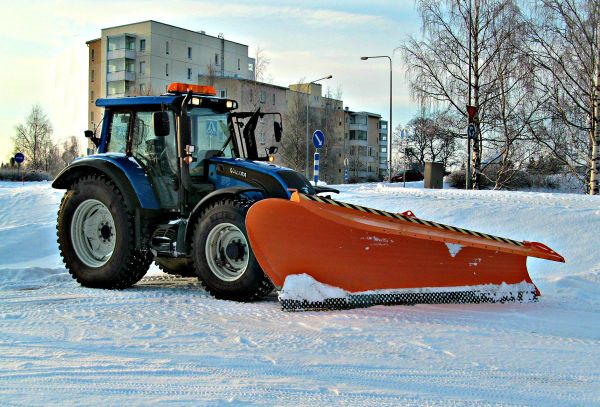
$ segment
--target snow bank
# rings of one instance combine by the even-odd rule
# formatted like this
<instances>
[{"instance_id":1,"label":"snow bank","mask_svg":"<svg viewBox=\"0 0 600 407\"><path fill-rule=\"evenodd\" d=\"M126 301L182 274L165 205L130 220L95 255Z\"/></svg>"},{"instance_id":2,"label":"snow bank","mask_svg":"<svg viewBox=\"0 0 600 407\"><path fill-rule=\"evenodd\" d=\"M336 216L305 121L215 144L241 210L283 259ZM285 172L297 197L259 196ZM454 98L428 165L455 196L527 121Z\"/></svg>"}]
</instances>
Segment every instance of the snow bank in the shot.
<instances>
[{"instance_id":1,"label":"snow bank","mask_svg":"<svg viewBox=\"0 0 600 407\"><path fill-rule=\"evenodd\" d=\"M76 400L83 405L187 404L196 405L460 405L600 405L600 261L594 238L600 228L600 199L581 195L495 192L434 191L389 184L344 185L339 199L399 213L411 208L420 217L518 239L540 240L567 257L567 263L530 262L531 275L543 294L538 303L493 305L477 304L383 307L327 313L283 313L275 298L249 303L216 300L203 290L197 280L160 276L145 278L128 290L99 290L80 287L66 272L58 255L55 231L56 214L63 191L53 191L48 183L0 183L0 405L66 405ZM314 300L348 294L300 277L281 294L293 298L294 291Z\"/></svg>"},{"instance_id":2,"label":"snow bank","mask_svg":"<svg viewBox=\"0 0 600 407\"><path fill-rule=\"evenodd\" d=\"M319 282L312 277L306 274L300 274L287 276L279 296L279 300L304 300L312 302L322 302L327 299L340 298L340 299L345 298L349 295L345 290L325 284Z\"/></svg>"}]
</instances>

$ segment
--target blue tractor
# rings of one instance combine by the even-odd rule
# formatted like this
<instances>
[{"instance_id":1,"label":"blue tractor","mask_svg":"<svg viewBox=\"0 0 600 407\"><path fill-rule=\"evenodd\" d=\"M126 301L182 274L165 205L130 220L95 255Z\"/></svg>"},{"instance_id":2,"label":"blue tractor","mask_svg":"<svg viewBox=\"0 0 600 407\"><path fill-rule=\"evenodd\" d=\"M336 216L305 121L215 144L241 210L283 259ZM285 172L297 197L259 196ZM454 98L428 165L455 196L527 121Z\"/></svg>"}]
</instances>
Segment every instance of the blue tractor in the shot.
<instances>
[{"instance_id":1,"label":"blue tractor","mask_svg":"<svg viewBox=\"0 0 600 407\"><path fill-rule=\"evenodd\" d=\"M289 199L292 188L310 196L326 189L313 187L303 174L271 163L276 146L266 147L264 155L260 154L255 134L257 123L268 115L272 115L275 140L280 142L282 134L281 114L265 112L236 112L237 101L215 97L214 88L175 83L171 85L165 95L98 99L96 105L104 108L103 126L99 138L92 130L85 133L97 147L97 153L77 160L64 169L53 182L53 188L67 189L59 208L57 229L60 252L71 275L81 284L88 287L119 289L131 286L141 279L154 261L167 273L198 277L206 289L217 298L245 301L259 298L272 291L273 286L253 255L246 232L245 214L254 202L267 198Z\"/></svg>"}]
</instances>

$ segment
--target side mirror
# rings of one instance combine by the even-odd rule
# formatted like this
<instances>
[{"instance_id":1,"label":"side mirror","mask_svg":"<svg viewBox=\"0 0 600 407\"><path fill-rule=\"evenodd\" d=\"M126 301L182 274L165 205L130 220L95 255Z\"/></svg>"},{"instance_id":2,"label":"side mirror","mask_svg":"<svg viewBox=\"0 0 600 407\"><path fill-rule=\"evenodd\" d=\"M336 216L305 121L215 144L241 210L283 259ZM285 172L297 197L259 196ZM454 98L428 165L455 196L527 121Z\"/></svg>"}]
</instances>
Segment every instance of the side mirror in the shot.
<instances>
[{"instance_id":1,"label":"side mirror","mask_svg":"<svg viewBox=\"0 0 600 407\"><path fill-rule=\"evenodd\" d=\"M282 131L283 131L281 123L274 121L274 131L275 141L279 143L281 141L282 135Z\"/></svg>"},{"instance_id":2,"label":"side mirror","mask_svg":"<svg viewBox=\"0 0 600 407\"><path fill-rule=\"evenodd\" d=\"M156 137L164 137L170 134L169 114L164 111L159 112L153 112L153 123L154 133Z\"/></svg>"},{"instance_id":3,"label":"side mirror","mask_svg":"<svg viewBox=\"0 0 600 407\"><path fill-rule=\"evenodd\" d=\"M87 138L89 138L95 146L95 147L99 147L100 143L100 139L96 137L94 131L90 130L85 130L84 132L84 136Z\"/></svg>"}]
</instances>

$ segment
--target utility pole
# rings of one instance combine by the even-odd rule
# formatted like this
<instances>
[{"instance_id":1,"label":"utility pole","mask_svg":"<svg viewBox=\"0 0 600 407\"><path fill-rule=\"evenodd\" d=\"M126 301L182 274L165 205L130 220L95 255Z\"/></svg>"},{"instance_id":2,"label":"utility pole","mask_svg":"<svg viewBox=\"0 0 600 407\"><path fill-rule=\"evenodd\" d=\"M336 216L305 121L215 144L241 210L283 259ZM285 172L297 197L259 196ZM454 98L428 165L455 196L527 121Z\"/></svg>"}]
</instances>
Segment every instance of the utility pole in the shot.
<instances>
[{"instance_id":1,"label":"utility pole","mask_svg":"<svg viewBox=\"0 0 600 407\"><path fill-rule=\"evenodd\" d=\"M365 60L377 58L387 58L389 61L390 72L389 81L389 118L388 129L389 127L388 136L388 145L387 149L388 165L388 181L391 182L392 174L392 136L393 132L392 121L392 99L393 95L392 78L393 66L391 57L386 55L382 56L365 56L361 57L361 60Z\"/></svg>"}]
</instances>

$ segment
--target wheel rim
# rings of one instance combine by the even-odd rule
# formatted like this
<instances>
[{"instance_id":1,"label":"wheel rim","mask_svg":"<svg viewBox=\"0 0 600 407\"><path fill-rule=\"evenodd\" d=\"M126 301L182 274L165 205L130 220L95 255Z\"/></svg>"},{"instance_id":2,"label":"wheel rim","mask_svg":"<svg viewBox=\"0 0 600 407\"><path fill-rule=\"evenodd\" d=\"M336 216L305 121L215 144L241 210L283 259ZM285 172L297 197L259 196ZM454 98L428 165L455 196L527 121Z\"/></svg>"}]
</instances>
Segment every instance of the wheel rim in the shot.
<instances>
[{"instance_id":1,"label":"wheel rim","mask_svg":"<svg viewBox=\"0 0 600 407\"><path fill-rule=\"evenodd\" d=\"M223 281L230 282L238 280L245 273L249 260L249 246L246 238L243 232L236 226L230 223L223 223L216 226L209 232L205 245L205 252L209 268L214 275Z\"/></svg>"},{"instance_id":2,"label":"wheel rim","mask_svg":"<svg viewBox=\"0 0 600 407\"><path fill-rule=\"evenodd\" d=\"M102 266L109 261L114 251L117 237L114 220L110 211L102 202L94 199L90 199L81 203L76 209L72 219L71 228L71 239L74 251L78 258L88 267L97 268Z\"/></svg>"}]
</instances>

